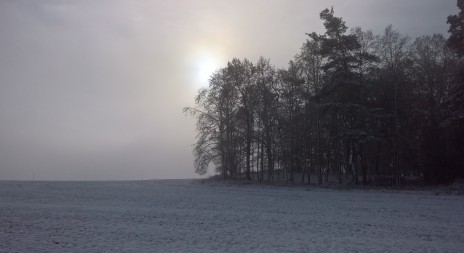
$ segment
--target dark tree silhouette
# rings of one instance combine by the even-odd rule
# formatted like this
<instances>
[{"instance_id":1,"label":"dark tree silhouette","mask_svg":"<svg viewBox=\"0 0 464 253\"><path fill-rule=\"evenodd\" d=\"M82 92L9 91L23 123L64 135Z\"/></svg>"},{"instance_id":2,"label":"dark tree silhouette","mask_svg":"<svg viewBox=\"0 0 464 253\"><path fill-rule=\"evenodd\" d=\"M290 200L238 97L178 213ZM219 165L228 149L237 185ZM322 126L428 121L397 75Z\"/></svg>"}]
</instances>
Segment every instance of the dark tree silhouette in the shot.
<instances>
[{"instance_id":1,"label":"dark tree silhouette","mask_svg":"<svg viewBox=\"0 0 464 253\"><path fill-rule=\"evenodd\" d=\"M419 37L413 40L388 25L382 35L376 35L359 27L349 30L343 19L334 15L333 9L325 9L319 14L326 30L323 34L309 33L299 53L291 60L286 69L277 69L266 59L261 57L255 64L245 59L233 59L223 68L212 74L208 88L201 90L196 98L196 107L184 109L197 118L197 142L194 147L195 171L203 176L212 163L223 178L269 181L281 181L289 183L311 183L313 172L318 176L314 183L321 184L333 181L340 183L359 183L361 176L363 184L386 184L395 185L415 182L419 179L432 184L448 183L458 176L463 176L464 139L463 36L463 11L464 1L458 0L460 14L448 16L451 36L447 40L440 34Z\"/></svg>"},{"instance_id":2,"label":"dark tree silhouette","mask_svg":"<svg viewBox=\"0 0 464 253\"><path fill-rule=\"evenodd\" d=\"M458 59L457 68L455 71L455 77L456 79L451 90L448 100L450 107L447 125L448 135L452 138L449 138L449 143L453 150L454 166L456 168L456 172L460 177L464 178L464 0L458 0L457 5L459 9L459 13L456 15L449 15L447 22L450 26L449 31L450 35L447 41L448 46L456 52Z\"/></svg>"}]
</instances>

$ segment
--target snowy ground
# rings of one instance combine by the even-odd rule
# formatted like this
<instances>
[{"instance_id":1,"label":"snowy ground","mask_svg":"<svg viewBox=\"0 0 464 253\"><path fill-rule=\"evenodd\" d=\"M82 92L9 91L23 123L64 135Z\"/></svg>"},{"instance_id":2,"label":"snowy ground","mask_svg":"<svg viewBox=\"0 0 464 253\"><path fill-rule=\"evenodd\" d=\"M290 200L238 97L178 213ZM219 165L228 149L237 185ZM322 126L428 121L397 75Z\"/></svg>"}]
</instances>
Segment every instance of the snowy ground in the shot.
<instances>
[{"instance_id":1,"label":"snowy ground","mask_svg":"<svg viewBox=\"0 0 464 253\"><path fill-rule=\"evenodd\" d=\"M342 191L317 189L247 186L243 187L203 184L186 180L164 181L104 182L0 182L0 252L253 252L464 252L464 197L435 195L429 192Z\"/></svg>"}]
</instances>

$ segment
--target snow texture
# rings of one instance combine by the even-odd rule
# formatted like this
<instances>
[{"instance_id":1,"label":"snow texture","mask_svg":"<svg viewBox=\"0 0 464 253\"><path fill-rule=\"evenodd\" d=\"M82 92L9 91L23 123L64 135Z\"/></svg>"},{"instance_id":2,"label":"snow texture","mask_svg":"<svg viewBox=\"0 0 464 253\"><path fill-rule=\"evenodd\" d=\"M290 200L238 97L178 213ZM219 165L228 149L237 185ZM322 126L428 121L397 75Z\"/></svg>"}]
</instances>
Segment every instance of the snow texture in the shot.
<instances>
[{"instance_id":1,"label":"snow texture","mask_svg":"<svg viewBox=\"0 0 464 253\"><path fill-rule=\"evenodd\" d=\"M344 191L323 189L247 186L227 186L216 184L201 184L197 181L181 180L161 180L156 181L98 182L30 182L0 181L0 252L316 252L464 252L464 198L460 196L437 196L430 192L400 192L371 190L367 191L356 190Z\"/></svg>"}]
</instances>

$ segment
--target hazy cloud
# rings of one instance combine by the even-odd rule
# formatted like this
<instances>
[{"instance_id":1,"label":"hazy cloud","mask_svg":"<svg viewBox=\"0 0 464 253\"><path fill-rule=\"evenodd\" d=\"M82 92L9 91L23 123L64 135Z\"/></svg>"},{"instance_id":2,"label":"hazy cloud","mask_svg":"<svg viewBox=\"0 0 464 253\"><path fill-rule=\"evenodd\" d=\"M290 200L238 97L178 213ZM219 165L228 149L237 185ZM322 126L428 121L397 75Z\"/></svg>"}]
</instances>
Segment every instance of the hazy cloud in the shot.
<instances>
[{"instance_id":1,"label":"hazy cloud","mask_svg":"<svg viewBox=\"0 0 464 253\"><path fill-rule=\"evenodd\" d=\"M379 32L389 24L413 36L447 31L446 16L457 11L454 0L376 1L360 0L352 1L145 1L0 1L0 8L0 175L0 179L30 179L34 177L41 179L127 179L193 177L191 146L194 141L194 120L182 115L182 107L192 105L195 93L201 82L197 76L202 59L206 57L222 64L233 57L256 59L261 55L270 58L273 63L283 67L299 49L304 40L306 32L323 32L318 12L333 5L337 16L342 16L350 27L359 26Z\"/></svg>"}]
</instances>

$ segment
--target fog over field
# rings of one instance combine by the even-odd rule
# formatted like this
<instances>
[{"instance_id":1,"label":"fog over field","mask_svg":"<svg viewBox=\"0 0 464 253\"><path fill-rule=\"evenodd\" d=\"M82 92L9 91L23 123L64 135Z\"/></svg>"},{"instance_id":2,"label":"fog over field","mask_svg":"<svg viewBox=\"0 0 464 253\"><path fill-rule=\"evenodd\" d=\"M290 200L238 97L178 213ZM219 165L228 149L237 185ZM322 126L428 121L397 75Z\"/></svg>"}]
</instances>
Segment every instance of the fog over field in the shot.
<instances>
[{"instance_id":1,"label":"fog over field","mask_svg":"<svg viewBox=\"0 0 464 253\"><path fill-rule=\"evenodd\" d=\"M464 252L464 0L176 0L73 0L0 0L0 253L59 252L438 252Z\"/></svg>"},{"instance_id":2,"label":"fog over field","mask_svg":"<svg viewBox=\"0 0 464 253\"><path fill-rule=\"evenodd\" d=\"M255 61L261 56L268 58L278 67L286 67L288 62L298 51L307 37L305 33L315 32L322 33L324 28L319 16L322 9L332 7L351 27L360 26L380 34L389 24L403 33L413 37L436 33L447 34L446 16L456 12L456 0L426 0L404 1L363 0L349 1L338 0L288 1L163 1L58 1L50 0L28 1L0 1L0 2L0 179L41 180L108 180L123 179L188 178L197 177L193 170L192 146L195 142L195 120L182 114L183 106L193 106L197 89L207 85L208 78L214 70L224 66L234 57Z\"/></svg>"}]
</instances>

